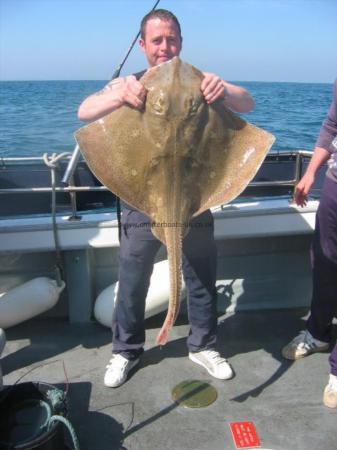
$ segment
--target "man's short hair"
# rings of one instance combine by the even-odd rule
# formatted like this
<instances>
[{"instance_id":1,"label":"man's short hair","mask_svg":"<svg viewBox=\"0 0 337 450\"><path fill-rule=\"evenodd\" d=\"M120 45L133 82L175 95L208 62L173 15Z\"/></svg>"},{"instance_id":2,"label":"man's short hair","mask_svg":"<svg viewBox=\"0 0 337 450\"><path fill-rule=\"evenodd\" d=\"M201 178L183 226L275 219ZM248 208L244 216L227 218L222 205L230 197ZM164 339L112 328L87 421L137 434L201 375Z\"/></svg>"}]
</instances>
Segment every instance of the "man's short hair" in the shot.
<instances>
[{"instance_id":1,"label":"man's short hair","mask_svg":"<svg viewBox=\"0 0 337 450\"><path fill-rule=\"evenodd\" d=\"M150 19L158 18L164 21L173 21L176 25L178 29L180 37L181 38L182 38L181 33L181 29L180 24L176 16L171 12L165 9L156 9L152 11L151 11L143 17L140 28L141 32L141 37L144 41L145 39L145 31L147 23Z\"/></svg>"}]
</instances>

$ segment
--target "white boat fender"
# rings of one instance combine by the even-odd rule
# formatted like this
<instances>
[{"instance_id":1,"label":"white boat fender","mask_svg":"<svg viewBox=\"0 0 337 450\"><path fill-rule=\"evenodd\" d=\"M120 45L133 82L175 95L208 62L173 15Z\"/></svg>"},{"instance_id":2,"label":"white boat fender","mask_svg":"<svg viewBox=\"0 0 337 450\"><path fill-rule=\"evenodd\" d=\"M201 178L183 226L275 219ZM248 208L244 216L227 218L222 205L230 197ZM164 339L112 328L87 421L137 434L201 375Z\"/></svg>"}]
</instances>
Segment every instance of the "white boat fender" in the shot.
<instances>
[{"instance_id":1,"label":"white boat fender","mask_svg":"<svg viewBox=\"0 0 337 450\"><path fill-rule=\"evenodd\" d=\"M47 277L38 277L14 288L3 294L0 298L0 327L5 329L14 325L18 324L52 308L57 302L61 292L65 288L65 283L62 281L60 286L58 286L56 281Z\"/></svg>"},{"instance_id":2,"label":"white boat fender","mask_svg":"<svg viewBox=\"0 0 337 450\"><path fill-rule=\"evenodd\" d=\"M155 264L151 278L148 293L146 298L145 313L145 319L166 310L168 305L170 289L168 261L164 260ZM118 289L118 281L103 290L97 297L94 308L94 315L97 321L103 325L111 328L113 310L116 300ZM182 298L185 294L185 285L182 279Z\"/></svg>"}]
</instances>

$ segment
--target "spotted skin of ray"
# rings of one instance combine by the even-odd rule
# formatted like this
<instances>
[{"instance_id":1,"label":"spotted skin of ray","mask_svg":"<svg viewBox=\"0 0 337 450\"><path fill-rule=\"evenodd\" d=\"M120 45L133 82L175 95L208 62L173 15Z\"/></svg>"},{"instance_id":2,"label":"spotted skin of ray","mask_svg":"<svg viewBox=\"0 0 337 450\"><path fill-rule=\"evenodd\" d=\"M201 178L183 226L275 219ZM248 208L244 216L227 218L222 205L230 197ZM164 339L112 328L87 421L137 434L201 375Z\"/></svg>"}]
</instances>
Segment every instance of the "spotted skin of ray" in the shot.
<instances>
[{"instance_id":1,"label":"spotted skin of ray","mask_svg":"<svg viewBox=\"0 0 337 450\"><path fill-rule=\"evenodd\" d=\"M176 57L170 61L149 69L140 80L148 92L144 110L139 111L126 105L77 131L75 137L89 166L97 178L114 193L123 200L150 217L153 233L167 248L169 265L170 295L167 316L155 342L161 345L165 344L170 330L179 312L181 287L182 241L189 230L187 224L195 217L214 206L227 203L239 195L254 176L274 141L274 136L246 122L226 108L222 100L218 100L211 105L206 105L200 89L203 73Z\"/></svg>"}]
</instances>

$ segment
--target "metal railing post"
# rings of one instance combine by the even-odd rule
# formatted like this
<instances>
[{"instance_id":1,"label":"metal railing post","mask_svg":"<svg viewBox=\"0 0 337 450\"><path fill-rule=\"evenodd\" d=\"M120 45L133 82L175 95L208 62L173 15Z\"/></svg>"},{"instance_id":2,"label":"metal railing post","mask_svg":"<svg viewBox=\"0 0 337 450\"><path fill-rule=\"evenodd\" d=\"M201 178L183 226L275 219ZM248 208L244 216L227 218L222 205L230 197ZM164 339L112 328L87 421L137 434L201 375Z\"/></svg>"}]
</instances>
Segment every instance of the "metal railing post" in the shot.
<instances>
[{"instance_id":1,"label":"metal railing post","mask_svg":"<svg viewBox=\"0 0 337 450\"><path fill-rule=\"evenodd\" d=\"M69 185L70 180L73 176L75 170L80 156L80 149L78 144L77 144L72 154L69 162L63 177L61 181L64 185Z\"/></svg>"}]
</instances>

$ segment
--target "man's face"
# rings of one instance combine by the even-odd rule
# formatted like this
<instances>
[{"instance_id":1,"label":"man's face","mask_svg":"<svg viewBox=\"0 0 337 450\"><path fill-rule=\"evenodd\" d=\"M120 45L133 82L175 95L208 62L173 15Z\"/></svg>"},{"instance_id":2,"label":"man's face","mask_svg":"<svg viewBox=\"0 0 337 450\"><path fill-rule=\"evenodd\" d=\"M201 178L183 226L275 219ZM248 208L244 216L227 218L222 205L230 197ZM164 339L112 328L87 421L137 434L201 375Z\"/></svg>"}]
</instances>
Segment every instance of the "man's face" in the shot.
<instances>
[{"instance_id":1,"label":"man's face","mask_svg":"<svg viewBox=\"0 0 337 450\"><path fill-rule=\"evenodd\" d=\"M149 66L152 67L164 62L170 60L175 56L178 56L181 50L182 42L177 25L172 20L164 21L158 18L153 18L147 22L145 30L145 39L140 39L139 43L143 52L145 53Z\"/></svg>"}]
</instances>

